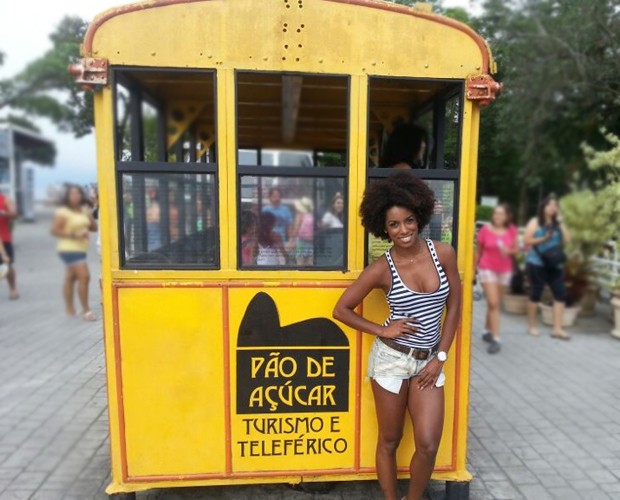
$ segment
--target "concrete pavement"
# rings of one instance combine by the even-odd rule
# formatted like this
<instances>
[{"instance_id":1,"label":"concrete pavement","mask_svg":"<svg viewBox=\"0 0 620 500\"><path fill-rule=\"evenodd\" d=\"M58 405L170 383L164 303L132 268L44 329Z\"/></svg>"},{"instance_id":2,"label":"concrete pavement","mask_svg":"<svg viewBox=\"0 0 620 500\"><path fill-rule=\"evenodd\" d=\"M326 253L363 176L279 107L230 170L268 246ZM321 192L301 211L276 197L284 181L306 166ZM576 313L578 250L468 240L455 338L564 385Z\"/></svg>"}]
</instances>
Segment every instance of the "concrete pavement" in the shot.
<instances>
[{"instance_id":1,"label":"concrete pavement","mask_svg":"<svg viewBox=\"0 0 620 500\"><path fill-rule=\"evenodd\" d=\"M484 311L483 303L476 303L473 347L469 460L474 479L471 485L471 499L562 499L620 499L620 343L609 335L608 309L602 306L595 318L582 318L571 331L572 342L552 340L544 327L540 339L526 335L524 317L502 315L503 341L501 354L489 355L480 337ZM6 284L0 283L0 448L0 499L106 499L104 489L109 479L109 456L101 320L91 323L65 317L60 292L63 268L54 251L54 242L48 233L50 215L41 217L37 223L16 226L16 262L21 299L9 302ZM318 496L294 491L283 485L160 490L138 494L139 499L198 499L209 498L306 499ZM376 481L340 483L324 499L381 499ZM100 316L98 281L99 263L94 250L89 257L93 279L90 286L93 310ZM443 498L444 484L434 482L429 490L433 499Z\"/></svg>"}]
</instances>

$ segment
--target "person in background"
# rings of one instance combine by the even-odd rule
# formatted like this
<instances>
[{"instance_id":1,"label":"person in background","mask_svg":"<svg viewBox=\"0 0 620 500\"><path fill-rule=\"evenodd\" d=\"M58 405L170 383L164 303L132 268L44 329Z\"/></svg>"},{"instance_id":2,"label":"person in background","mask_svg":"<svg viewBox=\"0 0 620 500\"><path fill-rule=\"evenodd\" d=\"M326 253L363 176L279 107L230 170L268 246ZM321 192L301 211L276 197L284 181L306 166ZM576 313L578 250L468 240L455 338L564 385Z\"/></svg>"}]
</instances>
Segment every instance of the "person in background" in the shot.
<instances>
[{"instance_id":1,"label":"person in background","mask_svg":"<svg viewBox=\"0 0 620 500\"><path fill-rule=\"evenodd\" d=\"M256 264L257 242L257 233L258 219L255 213L250 210L243 210L241 218L241 250L242 266L251 266Z\"/></svg>"},{"instance_id":2,"label":"person in background","mask_svg":"<svg viewBox=\"0 0 620 500\"><path fill-rule=\"evenodd\" d=\"M87 262L87 253L89 245L89 233L97 230L97 224L92 215L92 211L89 207L83 189L76 185L69 185L63 198L61 207L57 209L52 223L51 234L58 238L57 251L66 268L65 278L63 286L63 296L65 301L66 311L69 316L75 316L74 293L76 282L79 300L82 308L82 316L84 320L91 321L97 320L90 308L88 301L88 290L90 278L90 273Z\"/></svg>"},{"instance_id":3,"label":"person in background","mask_svg":"<svg viewBox=\"0 0 620 500\"><path fill-rule=\"evenodd\" d=\"M8 258L8 262L9 270L7 276L7 280L9 287L9 300L15 300L19 298L16 283L16 274L14 266L15 257L12 234L12 225L18 215L15 204L12 199L0 192L0 238Z\"/></svg>"},{"instance_id":4,"label":"person in background","mask_svg":"<svg viewBox=\"0 0 620 500\"><path fill-rule=\"evenodd\" d=\"M176 191L170 190L168 194L168 207L169 237L171 242L178 240L180 235L179 216L179 209L177 201Z\"/></svg>"},{"instance_id":5,"label":"person in background","mask_svg":"<svg viewBox=\"0 0 620 500\"><path fill-rule=\"evenodd\" d=\"M262 209L262 213L271 213L275 218L275 224L273 228L274 231L279 234L282 243L286 244L290 238L290 231L293 220L293 216L289 207L281 203L282 194L279 187L272 187L269 191L268 195L269 199L269 205L264 206Z\"/></svg>"},{"instance_id":6,"label":"person in background","mask_svg":"<svg viewBox=\"0 0 620 500\"><path fill-rule=\"evenodd\" d=\"M158 193L156 188L151 187L147 189L147 205L146 210L147 232L147 251L152 251L161 247L162 243L161 238L161 231L160 227L161 217L161 211L160 204L158 200Z\"/></svg>"},{"instance_id":7,"label":"person in background","mask_svg":"<svg viewBox=\"0 0 620 500\"><path fill-rule=\"evenodd\" d=\"M487 304L485 324L485 331L482 336L483 340L490 343L488 351L491 355L500 351L500 305L511 279L513 262L512 257L518 253L518 230L512 223L512 212L507 204L499 204L494 208L490 223L482 227L478 232L475 253L475 262L478 273L478 277L482 286Z\"/></svg>"},{"instance_id":8,"label":"person in background","mask_svg":"<svg viewBox=\"0 0 620 500\"><path fill-rule=\"evenodd\" d=\"M133 255L135 251L135 246L134 209L133 196L131 190L125 190L123 194L123 206L124 214L123 218L124 226L125 252Z\"/></svg>"},{"instance_id":9,"label":"person in background","mask_svg":"<svg viewBox=\"0 0 620 500\"><path fill-rule=\"evenodd\" d=\"M88 189L88 203L92 210L92 215L94 220L98 223L99 217L99 208L98 191L96 185L91 185ZM97 249L97 254L101 256L101 235L99 231L97 233L96 245Z\"/></svg>"},{"instance_id":10,"label":"person in background","mask_svg":"<svg viewBox=\"0 0 620 500\"><path fill-rule=\"evenodd\" d=\"M294 202L296 213L293 228L291 233L295 236L289 242L288 250L294 253L297 265L306 266L310 266L313 264L314 250L314 205L311 199L305 196Z\"/></svg>"},{"instance_id":11,"label":"person in background","mask_svg":"<svg viewBox=\"0 0 620 500\"><path fill-rule=\"evenodd\" d=\"M375 181L366 188L360 208L363 226L370 234L393 241L393 247L364 269L360 276L345 291L334 308L333 317L355 330L375 336L368 360L368 376L371 380L379 431L376 452L376 469L385 500L397 500L398 496L396 453L402 437L406 414L410 416L414 431L415 452L410 463L410 482L406 500L420 500L433 470L444 424L444 364L456 333L461 311L461 286L454 249L449 245L423 238L421 232L430 220L435 202L433 191L424 182L408 172L401 172L384 179ZM382 325L361 316L357 308L374 289L383 290L391 314Z\"/></svg>"},{"instance_id":12,"label":"person in background","mask_svg":"<svg viewBox=\"0 0 620 500\"><path fill-rule=\"evenodd\" d=\"M417 125L410 123L400 123L394 127L386 142L381 159L381 168L407 169L418 168L424 168L425 159L428 142L428 135L425 129Z\"/></svg>"},{"instance_id":13,"label":"person in background","mask_svg":"<svg viewBox=\"0 0 620 500\"><path fill-rule=\"evenodd\" d=\"M336 193L331 202L330 208L323 216L321 222L321 228L323 229L344 228L344 199L341 193Z\"/></svg>"},{"instance_id":14,"label":"person in background","mask_svg":"<svg viewBox=\"0 0 620 500\"><path fill-rule=\"evenodd\" d=\"M557 198L553 195L549 195L540 202L538 209L538 214L529 221L525 229L524 240L525 244L529 249L526 256L526 269L530 284L530 300L528 304L528 333L533 336L539 336L536 324L536 316L538 307L545 285L548 285L552 292L554 298L553 307L553 324L552 337L564 340L570 340L570 336L562 329L562 321L566 298L566 290L564 280L564 264L553 267L548 267L544 265L540 254L553 247L566 245L570 240L570 236L562 221Z\"/></svg>"},{"instance_id":15,"label":"person in background","mask_svg":"<svg viewBox=\"0 0 620 500\"><path fill-rule=\"evenodd\" d=\"M428 141L428 135L425 129L415 124L402 122L395 125L385 142L381 156L380 167L403 170L418 168L424 168ZM371 262L382 256L387 248L392 245L384 240L369 233L368 238L368 254ZM432 238L439 239L440 224L437 231L433 231L433 225L432 220L428 225Z\"/></svg>"},{"instance_id":16,"label":"person in background","mask_svg":"<svg viewBox=\"0 0 620 500\"><path fill-rule=\"evenodd\" d=\"M0 239L0 280L4 278L8 272L8 267L10 264L10 258L7 253Z\"/></svg>"},{"instance_id":17,"label":"person in background","mask_svg":"<svg viewBox=\"0 0 620 500\"><path fill-rule=\"evenodd\" d=\"M452 230L453 224L453 218L450 214L449 216L445 217L442 224L440 239L443 243L452 244L453 236Z\"/></svg>"},{"instance_id":18,"label":"person in background","mask_svg":"<svg viewBox=\"0 0 620 500\"><path fill-rule=\"evenodd\" d=\"M281 266L286 264L286 260L287 254L279 232L275 231L276 218L270 211L260 214L259 221L257 239L256 265L263 266Z\"/></svg>"}]
</instances>

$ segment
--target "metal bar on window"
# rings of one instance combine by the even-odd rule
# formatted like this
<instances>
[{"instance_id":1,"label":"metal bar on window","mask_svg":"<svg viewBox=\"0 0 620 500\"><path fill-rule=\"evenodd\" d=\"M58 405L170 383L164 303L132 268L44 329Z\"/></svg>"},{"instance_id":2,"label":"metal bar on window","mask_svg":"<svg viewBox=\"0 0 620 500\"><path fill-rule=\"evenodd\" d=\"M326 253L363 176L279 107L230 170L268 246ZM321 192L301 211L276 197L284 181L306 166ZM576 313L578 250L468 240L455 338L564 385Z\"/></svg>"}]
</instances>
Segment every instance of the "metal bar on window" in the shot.
<instances>
[{"instance_id":1,"label":"metal bar on window","mask_svg":"<svg viewBox=\"0 0 620 500\"><path fill-rule=\"evenodd\" d=\"M212 163L198 163L190 165L185 165L181 168L177 163L159 162L146 163L142 162L132 161L130 162L122 162L117 164L117 171L125 173L173 173L177 174L186 173L216 173L216 164Z\"/></svg>"},{"instance_id":2,"label":"metal bar on window","mask_svg":"<svg viewBox=\"0 0 620 500\"><path fill-rule=\"evenodd\" d=\"M348 171L347 167L334 167L327 169L320 169L313 167L296 167L274 166L246 166L240 165L237 169L238 174L243 175L249 175L269 177L342 177L347 177Z\"/></svg>"},{"instance_id":3,"label":"metal bar on window","mask_svg":"<svg viewBox=\"0 0 620 500\"><path fill-rule=\"evenodd\" d=\"M142 131L143 130L142 109L142 101L141 92L139 88L132 86L129 91L130 95L129 109L130 117L130 138L131 156L132 160L144 161L144 147Z\"/></svg>"}]
</instances>

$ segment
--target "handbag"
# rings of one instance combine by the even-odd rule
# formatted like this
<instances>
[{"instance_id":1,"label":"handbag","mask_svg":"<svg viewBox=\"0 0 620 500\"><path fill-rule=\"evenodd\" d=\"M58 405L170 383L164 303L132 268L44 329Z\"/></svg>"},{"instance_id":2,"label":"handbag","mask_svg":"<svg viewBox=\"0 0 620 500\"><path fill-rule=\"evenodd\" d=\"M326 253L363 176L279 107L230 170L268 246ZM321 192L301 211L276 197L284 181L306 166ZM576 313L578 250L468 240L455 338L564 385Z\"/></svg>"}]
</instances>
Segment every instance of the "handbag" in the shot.
<instances>
[{"instance_id":1,"label":"handbag","mask_svg":"<svg viewBox=\"0 0 620 500\"><path fill-rule=\"evenodd\" d=\"M565 263L567 259L564 251L562 245L555 245L546 249L542 252L534 245L534 250L540 257L544 267L549 268L555 268L559 267Z\"/></svg>"}]
</instances>

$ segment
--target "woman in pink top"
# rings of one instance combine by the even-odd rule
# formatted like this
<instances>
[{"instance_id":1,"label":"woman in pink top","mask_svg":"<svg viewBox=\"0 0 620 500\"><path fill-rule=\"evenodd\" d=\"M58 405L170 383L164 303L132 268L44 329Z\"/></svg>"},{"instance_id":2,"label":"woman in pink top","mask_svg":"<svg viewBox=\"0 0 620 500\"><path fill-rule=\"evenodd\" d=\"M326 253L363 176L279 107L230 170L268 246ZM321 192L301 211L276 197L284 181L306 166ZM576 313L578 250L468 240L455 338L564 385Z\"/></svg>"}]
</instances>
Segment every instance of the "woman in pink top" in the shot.
<instances>
[{"instance_id":1,"label":"woman in pink top","mask_svg":"<svg viewBox=\"0 0 620 500\"><path fill-rule=\"evenodd\" d=\"M499 330L500 316L500 305L504 294L511 280L513 256L518 252L518 230L511 222L511 211L507 204L500 204L494 209L490 223L479 230L477 237L477 243L475 255L478 277L483 288L487 304L487 310L485 326L485 332L481 338L490 343L488 351L491 355L500 351L500 334Z\"/></svg>"}]
</instances>

